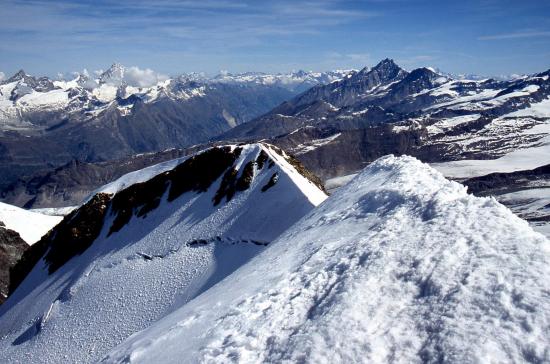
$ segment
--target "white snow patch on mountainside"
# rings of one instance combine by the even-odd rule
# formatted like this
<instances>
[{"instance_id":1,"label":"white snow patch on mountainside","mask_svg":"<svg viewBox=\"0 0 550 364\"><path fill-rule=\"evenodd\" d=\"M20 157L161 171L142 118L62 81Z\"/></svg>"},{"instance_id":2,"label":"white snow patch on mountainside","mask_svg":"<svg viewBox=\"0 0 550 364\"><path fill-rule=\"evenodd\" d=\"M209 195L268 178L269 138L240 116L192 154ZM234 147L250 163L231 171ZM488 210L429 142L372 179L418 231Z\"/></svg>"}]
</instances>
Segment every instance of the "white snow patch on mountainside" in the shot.
<instances>
[{"instance_id":1,"label":"white snow patch on mountainside","mask_svg":"<svg viewBox=\"0 0 550 364\"><path fill-rule=\"evenodd\" d=\"M0 221L4 223L8 229L16 231L27 244L31 245L36 242L52 228L62 220L62 217L56 216L50 216L36 212L29 211L21 208L0 202Z\"/></svg>"},{"instance_id":2,"label":"white snow patch on mountainside","mask_svg":"<svg viewBox=\"0 0 550 364\"><path fill-rule=\"evenodd\" d=\"M550 137L546 137L541 140L540 145L515 150L497 159L485 160L463 160L430 164L435 168L448 177L456 179L461 179L484 175L497 172L501 173L505 173L536 168L550 163Z\"/></svg>"},{"instance_id":3,"label":"white snow patch on mountainside","mask_svg":"<svg viewBox=\"0 0 550 364\"><path fill-rule=\"evenodd\" d=\"M134 217L119 231L107 236L114 217L108 215L100 235L89 248L80 255L74 257L49 276L45 260L40 261L17 289L0 308L0 362L71 363L95 362L109 350L132 334L147 327L211 287L261 251L272 241L324 199L326 195L268 146L257 144L245 146L234 166L242 171L247 162L256 160L262 150L273 160L273 164L267 161L261 169L254 167L253 181L247 190L237 192L231 201L214 206L212 200L220 185L222 176L205 192L188 191L170 203L164 195L159 206L142 218ZM261 191L276 172L278 181L269 189ZM128 175L123 179L126 183L141 180L135 175ZM154 175L150 169L143 172L148 176ZM119 185L109 190L117 192Z\"/></svg>"},{"instance_id":4,"label":"white snow patch on mountainside","mask_svg":"<svg viewBox=\"0 0 550 364\"><path fill-rule=\"evenodd\" d=\"M532 103L529 107L507 114L495 119L482 130L490 136L492 132L499 136L499 131L506 137L506 130L515 136L515 140L535 135L541 136L533 142L520 144L499 158L486 160L462 160L438 163L434 163L431 165L448 177L457 179L474 177L496 172L511 172L536 168L550 163L550 109L550 98L537 103ZM459 137L466 143L479 144L483 137L469 138ZM432 128L443 122L439 122L427 128ZM455 118L442 121L447 123ZM522 125L528 125L528 128L521 128ZM468 116L458 118L469 118Z\"/></svg>"},{"instance_id":5,"label":"white snow patch on mountainside","mask_svg":"<svg viewBox=\"0 0 550 364\"><path fill-rule=\"evenodd\" d=\"M180 309L127 340L103 359L107 363L243 362L299 362L322 363L347 362L451 362L460 363L550 362L550 242L493 199L469 196L464 186L447 180L435 170L411 157L396 158L389 156L376 161L280 237L263 252L233 274Z\"/></svg>"},{"instance_id":6,"label":"white snow patch on mountainside","mask_svg":"<svg viewBox=\"0 0 550 364\"><path fill-rule=\"evenodd\" d=\"M443 119L427 127L428 132L433 133L439 133L444 132L447 130L452 129L462 124L466 124L476 120L480 117L480 114L473 114L471 115L466 115Z\"/></svg>"},{"instance_id":7,"label":"white snow patch on mountainside","mask_svg":"<svg viewBox=\"0 0 550 364\"><path fill-rule=\"evenodd\" d=\"M531 104L528 108L522 109L509 114L507 116L513 117L530 116L542 118L550 118L550 99L546 99L538 103Z\"/></svg>"},{"instance_id":8,"label":"white snow patch on mountainside","mask_svg":"<svg viewBox=\"0 0 550 364\"><path fill-rule=\"evenodd\" d=\"M38 213L45 215L54 216L65 216L67 215L75 209L79 207L80 206L68 206L66 207L42 208L31 209L30 211Z\"/></svg>"},{"instance_id":9,"label":"white snow patch on mountainside","mask_svg":"<svg viewBox=\"0 0 550 364\"><path fill-rule=\"evenodd\" d=\"M296 146L292 151L294 155L299 155L307 153L312 151L320 147L330 143L334 141L339 137L340 137L341 133L337 133L326 138L320 139L314 139L306 143Z\"/></svg>"}]
</instances>

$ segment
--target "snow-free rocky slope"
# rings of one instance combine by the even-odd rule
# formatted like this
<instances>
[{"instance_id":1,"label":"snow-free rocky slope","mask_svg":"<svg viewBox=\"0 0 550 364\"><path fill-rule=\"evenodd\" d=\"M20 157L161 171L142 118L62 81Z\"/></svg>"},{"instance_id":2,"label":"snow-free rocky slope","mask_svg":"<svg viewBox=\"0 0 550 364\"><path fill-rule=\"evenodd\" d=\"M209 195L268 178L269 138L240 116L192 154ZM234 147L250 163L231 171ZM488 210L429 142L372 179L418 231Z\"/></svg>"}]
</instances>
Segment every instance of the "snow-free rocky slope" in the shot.
<instances>
[{"instance_id":1,"label":"snow-free rocky slope","mask_svg":"<svg viewBox=\"0 0 550 364\"><path fill-rule=\"evenodd\" d=\"M62 207L79 205L85 197L102 185L113 181L125 174L166 161L182 157L193 153L190 147L185 149L169 149L161 152L145 153L119 159L101 162L85 162L77 160L73 160L60 167L42 172L38 172L28 177L21 178L4 189L0 194L0 198L7 203L32 209L41 208Z\"/></svg>"},{"instance_id":2,"label":"snow-free rocky slope","mask_svg":"<svg viewBox=\"0 0 550 364\"><path fill-rule=\"evenodd\" d=\"M470 196L462 185L447 180L435 170L413 158L387 156L375 162L267 247L263 252L220 283L144 331L129 338L104 358L104 363L257 362L289 362L330 363L338 362L461 363L550 362L550 242L493 199Z\"/></svg>"},{"instance_id":3,"label":"snow-free rocky slope","mask_svg":"<svg viewBox=\"0 0 550 364\"><path fill-rule=\"evenodd\" d=\"M11 289L17 288L0 308L0 362L75 363L95 362L130 335L145 328L208 289L264 249L283 232L326 198L325 194L310 178L315 179L294 160L276 148L261 144L214 147L191 156L168 162L126 175L101 189L82 206L68 215L53 231L29 249L13 271Z\"/></svg>"}]
</instances>

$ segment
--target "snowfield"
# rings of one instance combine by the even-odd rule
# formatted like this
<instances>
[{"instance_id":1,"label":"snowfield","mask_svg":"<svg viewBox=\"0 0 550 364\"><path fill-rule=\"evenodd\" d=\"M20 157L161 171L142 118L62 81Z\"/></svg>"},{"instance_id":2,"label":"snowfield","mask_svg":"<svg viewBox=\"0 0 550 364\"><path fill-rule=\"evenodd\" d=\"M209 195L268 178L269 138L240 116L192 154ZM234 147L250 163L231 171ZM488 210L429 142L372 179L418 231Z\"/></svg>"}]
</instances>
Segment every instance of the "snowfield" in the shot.
<instances>
[{"instance_id":1,"label":"snowfield","mask_svg":"<svg viewBox=\"0 0 550 364\"><path fill-rule=\"evenodd\" d=\"M503 173L507 173L522 170L533 169L550 163L550 136L546 136L541 141L539 145L517 149L497 159L481 160L462 160L438 163L432 163L431 165L446 176L455 179L464 179L496 172Z\"/></svg>"},{"instance_id":2,"label":"snowfield","mask_svg":"<svg viewBox=\"0 0 550 364\"><path fill-rule=\"evenodd\" d=\"M103 358L106 363L257 362L297 362L320 363L349 362L394 362L401 363L444 362L463 363L550 362L550 242L494 199L470 196L462 185L447 180L437 171L413 158L387 156L376 161L281 236L260 254L234 273L187 304L124 342Z\"/></svg>"},{"instance_id":3,"label":"snowfield","mask_svg":"<svg viewBox=\"0 0 550 364\"><path fill-rule=\"evenodd\" d=\"M62 217L56 216L50 216L40 213L27 210L14 206L0 202L0 221L4 223L6 227L19 233L21 237L27 244L31 245L36 242L52 228L62 220Z\"/></svg>"}]
</instances>

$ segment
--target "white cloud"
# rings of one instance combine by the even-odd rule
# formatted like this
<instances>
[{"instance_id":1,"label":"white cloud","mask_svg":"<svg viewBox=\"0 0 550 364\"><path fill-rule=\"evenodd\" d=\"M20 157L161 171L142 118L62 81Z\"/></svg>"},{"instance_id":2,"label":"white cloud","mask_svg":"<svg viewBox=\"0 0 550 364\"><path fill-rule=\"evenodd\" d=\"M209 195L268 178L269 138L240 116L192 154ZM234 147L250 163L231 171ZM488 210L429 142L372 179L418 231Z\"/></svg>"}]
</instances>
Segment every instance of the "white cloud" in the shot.
<instances>
[{"instance_id":1,"label":"white cloud","mask_svg":"<svg viewBox=\"0 0 550 364\"><path fill-rule=\"evenodd\" d=\"M5 74L2 72L0 72L0 81L3 81L5 78Z\"/></svg>"},{"instance_id":2,"label":"white cloud","mask_svg":"<svg viewBox=\"0 0 550 364\"><path fill-rule=\"evenodd\" d=\"M359 62L359 64L364 65L366 65L372 63L372 60L370 54L366 53L351 53L353 54L348 54L345 56L355 62Z\"/></svg>"},{"instance_id":3,"label":"white cloud","mask_svg":"<svg viewBox=\"0 0 550 364\"><path fill-rule=\"evenodd\" d=\"M550 31L529 31L525 32L521 32L501 34L491 35L478 37L478 40L482 41L495 40L501 40L518 39L527 38L546 37L550 37Z\"/></svg>"},{"instance_id":4,"label":"white cloud","mask_svg":"<svg viewBox=\"0 0 550 364\"><path fill-rule=\"evenodd\" d=\"M135 66L125 68L124 76L124 80L128 85L136 87L150 87L156 85L157 83L168 79L168 76L158 73L148 68L144 69L141 69Z\"/></svg>"}]
</instances>

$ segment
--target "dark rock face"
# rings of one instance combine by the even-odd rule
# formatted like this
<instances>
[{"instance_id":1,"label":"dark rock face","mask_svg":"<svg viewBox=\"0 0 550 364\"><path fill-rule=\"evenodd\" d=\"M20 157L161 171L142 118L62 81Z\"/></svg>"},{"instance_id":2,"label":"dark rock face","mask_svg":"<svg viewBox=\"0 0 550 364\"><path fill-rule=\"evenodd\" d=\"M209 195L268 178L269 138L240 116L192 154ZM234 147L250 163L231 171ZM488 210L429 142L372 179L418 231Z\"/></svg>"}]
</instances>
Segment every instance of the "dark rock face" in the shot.
<instances>
[{"instance_id":1,"label":"dark rock face","mask_svg":"<svg viewBox=\"0 0 550 364\"><path fill-rule=\"evenodd\" d=\"M321 190L326 193L327 193L324 187L322 180L315 174L310 171L297 159L293 156L288 154L279 148L273 146L274 150L279 154L283 156L288 163L293 166L295 170L299 172L300 174L313 183Z\"/></svg>"},{"instance_id":2,"label":"dark rock face","mask_svg":"<svg viewBox=\"0 0 550 364\"><path fill-rule=\"evenodd\" d=\"M391 154L401 155L406 154L418 156L425 160L430 158L430 154L419 148L425 130L412 130L400 133L393 133L391 125L381 125L362 129L340 131L333 128L305 128L289 135L273 138L270 142L279 146L283 149L293 151L295 155L294 159L300 161L305 167L323 179L335 176L350 174L362 169L369 163L384 155ZM311 152L302 153L296 149L296 145L303 145L311 141L330 137L339 134L333 142L318 147Z\"/></svg>"},{"instance_id":3,"label":"dark rock face","mask_svg":"<svg viewBox=\"0 0 550 364\"><path fill-rule=\"evenodd\" d=\"M546 165L530 170L523 170L515 172L505 173L493 173L486 175L467 179L460 182L468 187L468 191L477 195L494 194L500 192L507 192L523 188L526 185L532 182L543 181L550 181L550 165Z\"/></svg>"},{"instance_id":4,"label":"dark rock face","mask_svg":"<svg viewBox=\"0 0 550 364\"><path fill-rule=\"evenodd\" d=\"M229 147L215 147L186 160L174 169L159 175L146 182L133 185L119 192L114 197L100 192L85 204L65 217L63 221L25 252L21 259L11 270L10 292L14 291L43 255L51 274L73 257L82 253L96 240L103 226L107 212L115 217L109 229L109 235L118 231L129 222L132 216L142 217L160 205L160 200L169 186L168 198L171 202L185 192L192 191L204 192L228 167L232 166L242 150L238 147L233 150Z\"/></svg>"},{"instance_id":5,"label":"dark rock face","mask_svg":"<svg viewBox=\"0 0 550 364\"><path fill-rule=\"evenodd\" d=\"M276 184L278 180L278 174L276 173L274 173L271 177L269 181L261 189L262 192L266 192L268 190Z\"/></svg>"},{"instance_id":6,"label":"dark rock face","mask_svg":"<svg viewBox=\"0 0 550 364\"><path fill-rule=\"evenodd\" d=\"M12 230L5 228L4 224L0 221L0 304L3 303L8 296L9 292L10 276L10 269L12 269L20 259L23 254L30 246L22 239L18 233Z\"/></svg>"},{"instance_id":7,"label":"dark rock face","mask_svg":"<svg viewBox=\"0 0 550 364\"><path fill-rule=\"evenodd\" d=\"M138 216L144 216L149 212L158 207L161 199L169 185L168 201L173 201L184 193L190 191L203 192L207 191L211 184L221 176L236 160L240 156L241 148L236 148L232 151L230 147L215 147L189 158L175 168L159 175L146 182L133 185L116 194L111 203L111 213L115 218L109 232L111 234L118 231L129 222L134 213Z\"/></svg>"}]
</instances>

